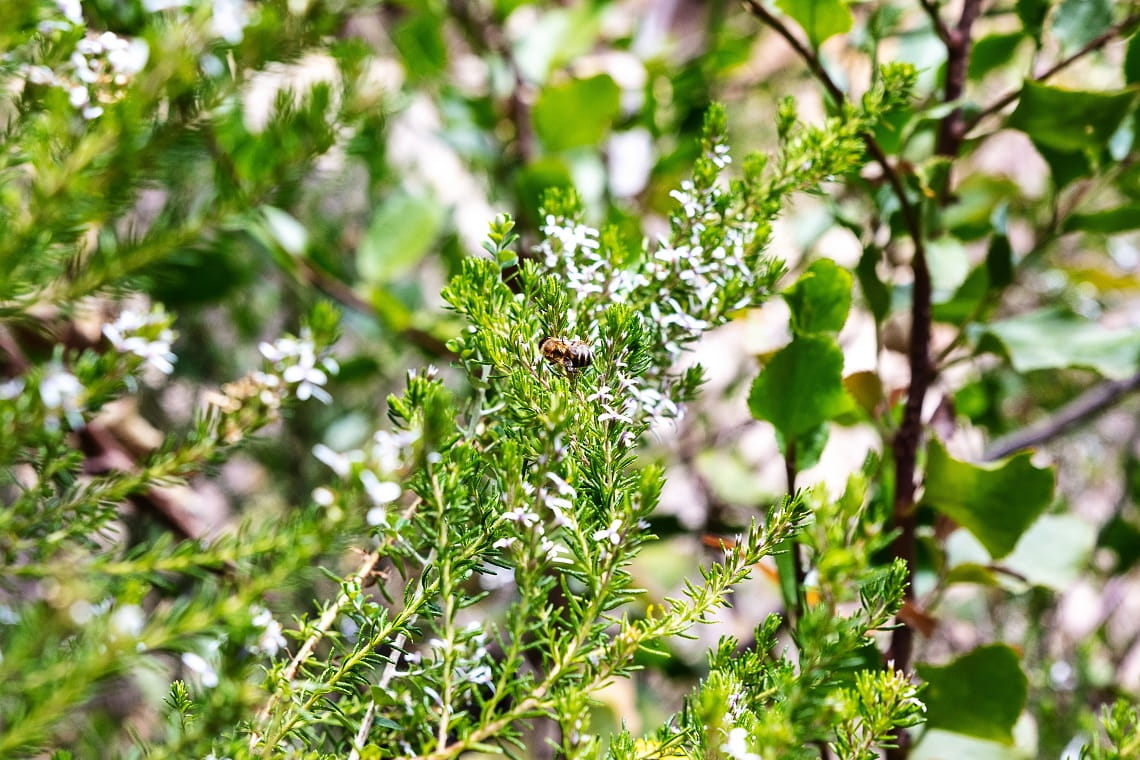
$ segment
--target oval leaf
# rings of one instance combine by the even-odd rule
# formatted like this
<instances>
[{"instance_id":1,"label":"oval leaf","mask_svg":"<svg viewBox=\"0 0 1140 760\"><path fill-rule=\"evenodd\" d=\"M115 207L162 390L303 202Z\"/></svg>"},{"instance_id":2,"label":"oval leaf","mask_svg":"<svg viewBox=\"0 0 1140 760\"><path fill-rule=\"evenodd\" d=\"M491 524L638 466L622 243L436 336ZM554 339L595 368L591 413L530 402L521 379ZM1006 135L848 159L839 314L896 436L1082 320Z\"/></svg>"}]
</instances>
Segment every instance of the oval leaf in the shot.
<instances>
[{"instance_id":1,"label":"oval leaf","mask_svg":"<svg viewBox=\"0 0 1140 760\"><path fill-rule=\"evenodd\" d=\"M620 89L611 77L603 74L586 79L568 81L564 83L544 88L538 97L531 112L536 132L548 150L557 151L575 147L598 144L607 134L620 111Z\"/></svg>"},{"instance_id":2,"label":"oval leaf","mask_svg":"<svg viewBox=\"0 0 1140 760\"><path fill-rule=\"evenodd\" d=\"M845 322L850 308L853 279L850 273L830 259L821 259L812 263L807 270L783 295L791 311L791 329L798 334L821 332L838 332Z\"/></svg>"},{"instance_id":3,"label":"oval leaf","mask_svg":"<svg viewBox=\"0 0 1140 760\"><path fill-rule=\"evenodd\" d=\"M833 337L821 335L798 336L788 345L775 354L753 383L749 397L749 408L755 418L771 422L786 440L792 440L851 408L852 403L844 388L842 380L843 354Z\"/></svg>"},{"instance_id":4,"label":"oval leaf","mask_svg":"<svg viewBox=\"0 0 1140 760\"><path fill-rule=\"evenodd\" d=\"M1010 647L1003 645L991 645L978 648L943 667L919 664L915 670L928 683L922 698L927 706L927 726L1008 744L1013 744L1012 729L1026 703L1027 693L1027 678L1020 668L1016 654Z\"/></svg>"},{"instance_id":5,"label":"oval leaf","mask_svg":"<svg viewBox=\"0 0 1140 760\"><path fill-rule=\"evenodd\" d=\"M795 20L805 31L813 47L817 48L825 40L837 34L847 33L852 27L853 19L851 12L843 0L777 0L777 6L786 14Z\"/></svg>"}]
</instances>

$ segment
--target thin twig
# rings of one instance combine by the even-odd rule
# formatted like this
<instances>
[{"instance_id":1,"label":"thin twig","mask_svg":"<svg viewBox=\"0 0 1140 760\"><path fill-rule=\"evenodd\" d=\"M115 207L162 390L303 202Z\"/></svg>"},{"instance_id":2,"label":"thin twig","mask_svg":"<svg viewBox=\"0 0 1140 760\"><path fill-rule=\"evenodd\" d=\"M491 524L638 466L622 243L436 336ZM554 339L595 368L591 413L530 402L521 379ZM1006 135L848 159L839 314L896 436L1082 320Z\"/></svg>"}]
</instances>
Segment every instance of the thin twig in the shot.
<instances>
[{"instance_id":1,"label":"thin twig","mask_svg":"<svg viewBox=\"0 0 1140 760\"><path fill-rule=\"evenodd\" d=\"M1072 54L1058 62L1035 77L1032 81L1039 82L1046 80L1092 52L1097 50L1118 37L1125 37L1135 26L1140 25L1140 12L1129 16L1093 39ZM1007 93L966 121L963 127L963 136L969 133L984 119L1000 111L1018 99L1022 92L1022 87Z\"/></svg>"},{"instance_id":2,"label":"thin twig","mask_svg":"<svg viewBox=\"0 0 1140 760\"><path fill-rule=\"evenodd\" d=\"M950 32L940 16L938 6L931 0L920 0L920 4L931 20L934 30L945 45L950 43Z\"/></svg>"},{"instance_id":3,"label":"thin twig","mask_svg":"<svg viewBox=\"0 0 1140 760\"><path fill-rule=\"evenodd\" d=\"M1140 389L1140 371L1130 378L1106 381L1093 386L1046 418L1026 427L996 439L986 449L983 455L983 461L993 461L1051 440L1079 425L1087 422L1114 405L1132 392Z\"/></svg>"}]
</instances>

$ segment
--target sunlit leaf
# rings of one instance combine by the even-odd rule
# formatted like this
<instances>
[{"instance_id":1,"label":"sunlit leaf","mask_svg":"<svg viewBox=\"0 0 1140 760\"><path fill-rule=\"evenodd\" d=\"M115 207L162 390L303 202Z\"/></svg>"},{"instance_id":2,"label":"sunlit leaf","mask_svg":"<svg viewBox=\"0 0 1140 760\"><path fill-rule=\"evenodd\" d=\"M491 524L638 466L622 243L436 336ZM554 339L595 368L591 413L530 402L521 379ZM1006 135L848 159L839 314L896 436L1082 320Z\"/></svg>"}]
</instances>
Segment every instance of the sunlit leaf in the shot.
<instances>
[{"instance_id":1,"label":"sunlit leaf","mask_svg":"<svg viewBox=\"0 0 1140 760\"><path fill-rule=\"evenodd\" d=\"M927 726L1007 744L1013 743L1012 729L1026 702L1027 694L1027 680L1012 649L1004 645L990 645L977 648L943 667L921 664L916 667L917 673L928 683L922 697L927 707Z\"/></svg>"},{"instance_id":2,"label":"sunlit leaf","mask_svg":"<svg viewBox=\"0 0 1140 760\"><path fill-rule=\"evenodd\" d=\"M807 270L783 295L791 311L792 327L794 332L802 334L818 332L838 332L846 320L851 304L852 275L830 259L819 259L811 264Z\"/></svg>"},{"instance_id":3,"label":"sunlit leaf","mask_svg":"<svg viewBox=\"0 0 1140 760\"><path fill-rule=\"evenodd\" d=\"M773 356L753 383L749 398L749 407L754 418L770 421L787 440L797 437L848 410L852 403L842 384L843 354L833 337L821 335L797 336L792 342Z\"/></svg>"}]
</instances>

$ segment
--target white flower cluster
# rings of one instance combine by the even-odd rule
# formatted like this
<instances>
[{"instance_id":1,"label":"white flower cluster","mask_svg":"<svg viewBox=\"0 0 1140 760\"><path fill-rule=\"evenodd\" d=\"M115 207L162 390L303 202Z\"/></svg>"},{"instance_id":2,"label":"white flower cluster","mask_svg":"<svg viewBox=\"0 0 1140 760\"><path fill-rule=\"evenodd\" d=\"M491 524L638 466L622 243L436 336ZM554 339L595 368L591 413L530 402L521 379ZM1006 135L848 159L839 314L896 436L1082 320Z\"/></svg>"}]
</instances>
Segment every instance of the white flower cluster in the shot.
<instances>
[{"instance_id":1,"label":"white flower cluster","mask_svg":"<svg viewBox=\"0 0 1140 760\"><path fill-rule=\"evenodd\" d=\"M535 248L547 269L563 278L585 308L583 318L593 320L611 303L630 303L647 309L651 328L657 330L672 360L676 360L685 345L710 328L720 315L747 305L747 299L738 298L736 303L722 303L723 293L729 283L752 283L756 277L747 255L759 228L755 222L724 215L724 192L715 183L704 189L689 179L670 195L681 205L682 218L675 220L673 236L660 239L652 256L632 269L618 269L601 249L597 229L548 213L542 226L543 241ZM732 162L727 144L714 142L704 157L720 170Z\"/></svg>"},{"instance_id":2,"label":"white flower cluster","mask_svg":"<svg viewBox=\"0 0 1140 760\"><path fill-rule=\"evenodd\" d=\"M404 655L407 670L396 672L400 676L411 676L406 682L420 684L423 692L441 707L444 701L438 692L425 684L439 680L439 672L447 662L451 661L453 685L470 689L480 686L494 687L493 659L487 648L488 635L484 622L476 620L469 623L460 631L454 640L447 641L437 638L429 639L425 652L410 652ZM414 710L410 694L405 694L404 699L409 711Z\"/></svg>"},{"instance_id":3,"label":"white flower cluster","mask_svg":"<svg viewBox=\"0 0 1140 760\"><path fill-rule=\"evenodd\" d=\"M61 88L67 92L70 104L79 110L84 119L91 120L102 115L104 105L114 102L123 96L124 89L145 66L149 58L149 47L145 40L138 38L128 39L107 31L100 33L90 32L77 41L66 65L57 70L41 65L24 66L24 75L28 83ZM84 25L79 0L58 0L57 4L67 21L45 21L41 30L45 32Z\"/></svg>"},{"instance_id":4,"label":"white flower cluster","mask_svg":"<svg viewBox=\"0 0 1140 760\"><path fill-rule=\"evenodd\" d=\"M402 496L403 490L399 481L400 473L406 466L412 447L420 437L418 431L407 431L396 433L380 429L373 434L367 447L339 453L322 443L313 447L313 455L332 470L343 480L354 480L362 486L372 506L365 517L369 525L386 527L389 523L389 505L396 501ZM331 505L334 499L333 493L326 488L319 488L314 491L313 498L318 504Z\"/></svg>"},{"instance_id":5,"label":"white flower cluster","mask_svg":"<svg viewBox=\"0 0 1140 760\"><path fill-rule=\"evenodd\" d=\"M278 339L272 344L265 342L259 343L259 351L271 363L276 374L285 383L294 387L293 391L298 399L304 401L312 397L326 404L331 403L332 398L323 387L328 381L330 374L335 375L339 370L339 366L331 356L318 356L310 332L303 328L300 338L286 336Z\"/></svg>"},{"instance_id":6,"label":"white flower cluster","mask_svg":"<svg viewBox=\"0 0 1140 760\"><path fill-rule=\"evenodd\" d=\"M525 540L531 543L536 540L539 553L551 564L571 564L566 546L556 540L559 529L577 530L577 524L573 512L573 501L577 495L576 490L558 473L546 470L539 463L531 469L541 480L537 487L532 482L522 481L513 489L503 494L501 498L504 503L516 505L500 516L500 521L515 524L514 534L497 539L493 544L493 548L507 550ZM560 459L566 448L556 441L555 456ZM549 512L549 517L544 519L540 511ZM528 503L535 507L521 506Z\"/></svg>"},{"instance_id":7,"label":"white flower cluster","mask_svg":"<svg viewBox=\"0 0 1140 760\"><path fill-rule=\"evenodd\" d=\"M118 352L133 354L144 359L144 364L168 375L174 370L173 364L177 358L170 348L176 334L169 328L170 319L160 306L145 314L129 309L124 310L114 322L104 325L102 329L103 334ZM152 337L157 330L157 335Z\"/></svg>"}]
</instances>

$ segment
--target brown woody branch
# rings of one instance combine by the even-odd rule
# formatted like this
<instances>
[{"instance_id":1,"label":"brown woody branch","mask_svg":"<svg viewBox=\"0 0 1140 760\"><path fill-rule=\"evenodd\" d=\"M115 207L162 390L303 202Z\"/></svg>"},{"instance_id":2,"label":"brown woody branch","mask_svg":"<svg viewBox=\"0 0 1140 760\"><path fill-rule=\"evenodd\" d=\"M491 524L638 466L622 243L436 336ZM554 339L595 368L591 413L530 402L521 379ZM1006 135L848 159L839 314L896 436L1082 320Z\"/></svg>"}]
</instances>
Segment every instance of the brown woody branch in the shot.
<instances>
[{"instance_id":1,"label":"brown woody branch","mask_svg":"<svg viewBox=\"0 0 1140 760\"><path fill-rule=\"evenodd\" d=\"M1131 377L1121 380L1104 381L1092 387L1048 417L1022 429L996 439L985 450L982 460L993 461L1049 441L1073 428L1090 421L1096 416L1116 404L1133 391L1140 389L1140 371Z\"/></svg>"},{"instance_id":2,"label":"brown woody branch","mask_svg":"<svg viewBox=\"0 0 1140 760\"><path fill-rule=\"evenodd\" d=\"M1096 51L1115 39L1126 36L1140 24L1140 13L1134 13L1091 40L1079 49L1033 78L1034 82L1041 82L1050 78L1092 52ZM963 126L963 136L971 131L984 119L1000 111L1017 100L1021 96L1022 88L1007 93L966 121Z\"/></svg>"}]
</instances>

